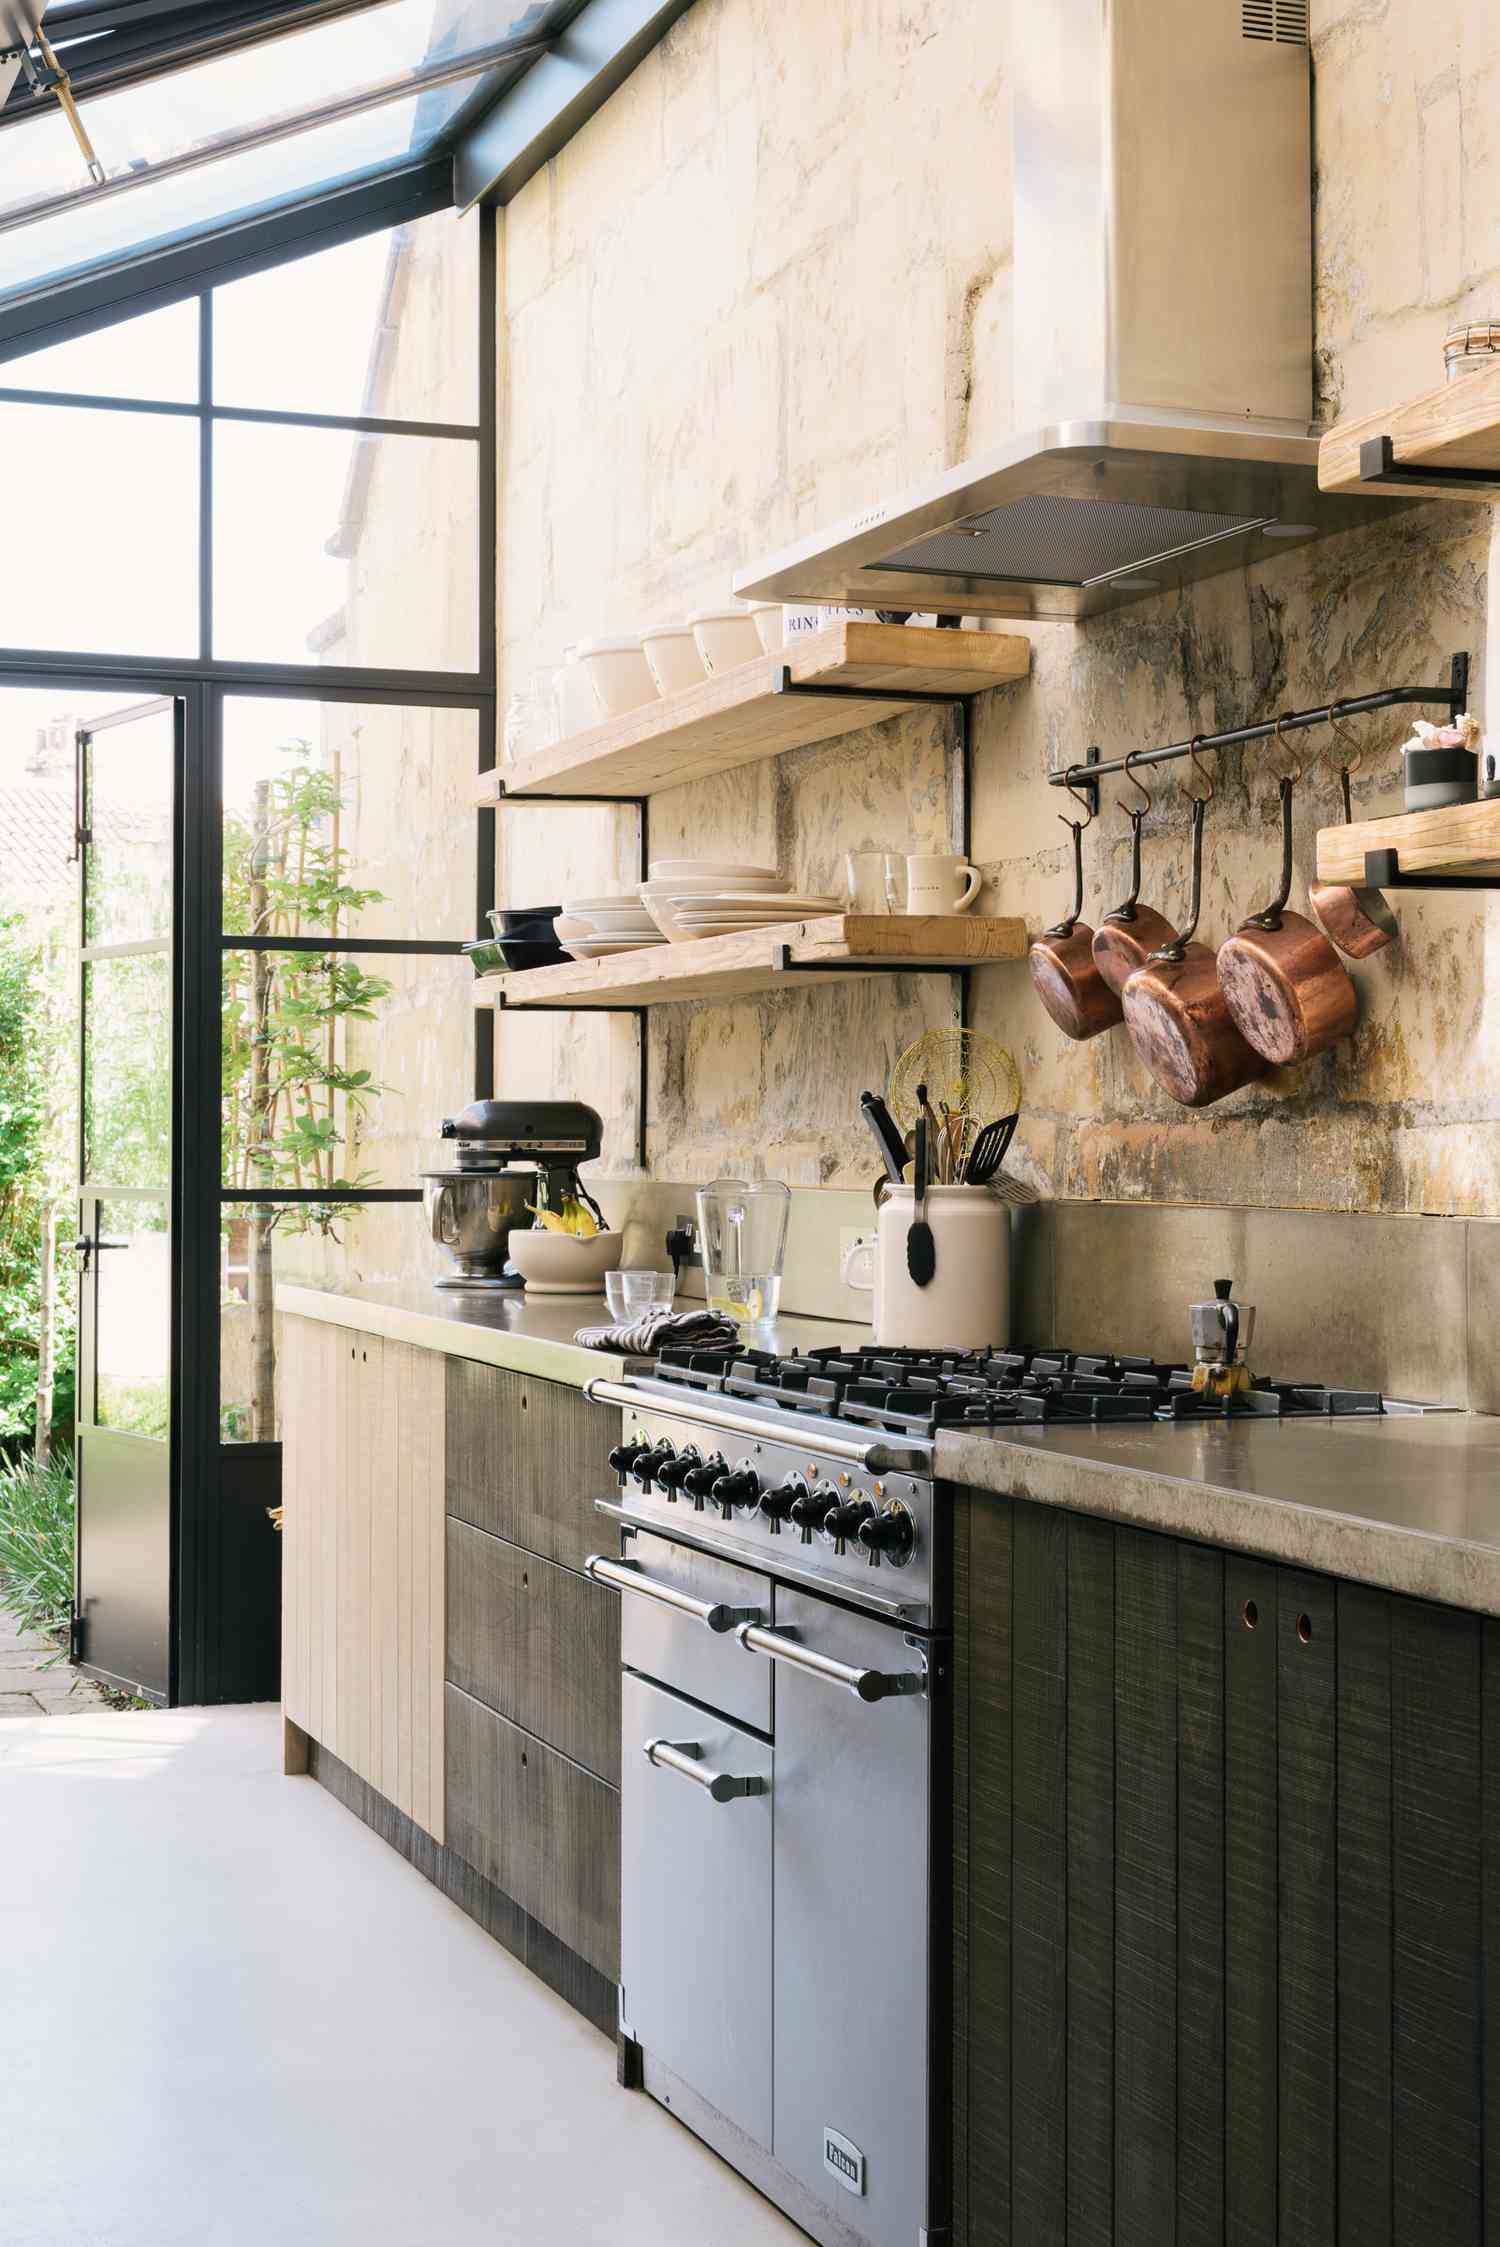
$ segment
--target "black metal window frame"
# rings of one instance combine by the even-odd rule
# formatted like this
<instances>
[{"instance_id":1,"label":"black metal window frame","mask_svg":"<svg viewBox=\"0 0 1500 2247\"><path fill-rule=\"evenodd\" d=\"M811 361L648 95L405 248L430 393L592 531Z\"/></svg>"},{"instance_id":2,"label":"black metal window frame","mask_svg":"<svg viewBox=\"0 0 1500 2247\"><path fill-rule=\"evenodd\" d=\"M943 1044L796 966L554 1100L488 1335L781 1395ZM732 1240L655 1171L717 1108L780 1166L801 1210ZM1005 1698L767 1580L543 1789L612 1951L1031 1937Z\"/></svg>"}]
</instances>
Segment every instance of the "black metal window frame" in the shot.
<instances>
[{"instance_id":1,"label":"black metal window frame","mask_svg":"<svg viewBox=\"0 0 1500 2247\"><path fill-rule=\"evenodd\" d=\"M181 659L136 658L95 651L0 648L0 686L179 697L187 708L177 786L174 861L174 1135L170 1201L175 1270L171 1381L172 1638L170 1699L175 1703L216 1700L220 1676L244 1657L220 1655L234 1619L218 1499L222 1456L255 1447L220 1445L219 1242L223 1207L336 1200L342 1206L421 1200L420 1186L344 1190L227 1188L221 1176L220 1018L223 956L258 942L223 928L223 716L226 699L249 696L474 712L477 722L477 773L493 770L497 755L496 648L496 220L494 208L480 207L478 288L479 418L475 424L428 423L217 406L212 397L212 289L244 270L235 263L199 278L199 397L191 404L39 391L0 384L0 401L194 416L199 424L199 643L196 655ZM429 434L477 446L478 670L464 673L232 661L212 655L213 433L218 422L244 421L365 433ZM329 937L269 940L264 948L332 955L461 955L461 940ZM260 254L258 270L397 224L376 200L330 229L290 234L280 255ZM493 1019L456 980L455 1004L467 1006L474 1024L473 1089L482 1098L493 1090ZM475 930L494 901L494 813L475 809Z\"/></svg>"}]
</instances>

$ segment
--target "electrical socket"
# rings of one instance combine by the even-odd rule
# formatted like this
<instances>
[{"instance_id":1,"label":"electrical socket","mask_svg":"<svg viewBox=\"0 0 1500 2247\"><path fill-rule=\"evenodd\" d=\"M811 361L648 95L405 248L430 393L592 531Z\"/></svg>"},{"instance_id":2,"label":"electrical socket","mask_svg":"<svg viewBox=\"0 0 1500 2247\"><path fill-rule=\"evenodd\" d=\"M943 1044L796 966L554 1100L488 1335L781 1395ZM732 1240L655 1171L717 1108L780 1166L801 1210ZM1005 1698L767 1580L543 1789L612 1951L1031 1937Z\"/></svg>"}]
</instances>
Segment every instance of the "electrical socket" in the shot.
<instances>
[{"instance_id":1,"label":"electrical socket","mask_svg":"<svg viewBox=\"0 0 1500 2247\"><path fill-rule=\"evenodd\" d=\"M690 1244L680 1258L680 1269L701 1269L703 1264L701 1235L694 1214L678 1214L675 1220L675 1230L678 1235L685 1235Z\"/></svg>"},{"instance_id":2,"label":"electrical socket","mask_svg":"<svg viewBox=\"0 0 1500 2247\"><path fill-rule=\"evenodd\" d=\"M873 1227L840 1227L839 1238L839 1269L841 1274L846 1259L853 1248L875 1241L876 1235Z\"/></svg>"}]
</instances>

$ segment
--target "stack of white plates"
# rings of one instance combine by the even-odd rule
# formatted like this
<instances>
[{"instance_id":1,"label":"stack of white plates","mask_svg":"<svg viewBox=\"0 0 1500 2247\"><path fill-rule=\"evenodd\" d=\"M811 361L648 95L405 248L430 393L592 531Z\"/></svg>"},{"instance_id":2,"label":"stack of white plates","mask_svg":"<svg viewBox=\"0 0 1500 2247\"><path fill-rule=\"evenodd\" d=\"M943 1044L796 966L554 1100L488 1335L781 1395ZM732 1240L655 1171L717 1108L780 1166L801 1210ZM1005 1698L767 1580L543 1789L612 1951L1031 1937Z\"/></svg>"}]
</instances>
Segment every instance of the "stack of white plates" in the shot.
<instances>
[{"instance_id":1,"label":"stack of white plates","mask_svg":"<svg viewBox=\"0 0 1500 2247\"><path fill-rule=\"evenodd\" d=\"M732 862L679 860L654 862L640 896L660 931L673 942L741 932L841 910L838 900L794 894L787 879L771 869Z\"/></svg>"},{"instance_id":2,"label":"stack of white plates","mask_svg":"<svg viewBox=\"0 0 1500 2247\"><path fill-rule=\"evenodd\" d=\"M593 959L662 944L666 939L636 892L613 896L568 900L556 925L557 940L576 959Z\"/></svg>"}]
</instances>

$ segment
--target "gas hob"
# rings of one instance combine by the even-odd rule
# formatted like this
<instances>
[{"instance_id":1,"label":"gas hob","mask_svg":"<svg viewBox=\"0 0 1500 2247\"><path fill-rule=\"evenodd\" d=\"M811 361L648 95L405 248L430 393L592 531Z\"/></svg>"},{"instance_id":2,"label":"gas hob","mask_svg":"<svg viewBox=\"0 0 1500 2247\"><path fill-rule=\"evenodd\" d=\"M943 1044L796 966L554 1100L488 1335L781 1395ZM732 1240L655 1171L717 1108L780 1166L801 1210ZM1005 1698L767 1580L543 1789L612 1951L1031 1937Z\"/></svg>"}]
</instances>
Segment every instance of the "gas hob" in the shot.
<instances>
[{"instance_id":1,"label":"gas hob","mask_svg":"<svg viewBox=\"0 0 1500 2247\"><path fill-rule=\"evenodd\" d=\"M1263 1378L1227 1399L1193 1391L1191 1368L1138 1356L1022 1346L987 1352L935 1352L868 1345L852 1349L822 1348L783 1356L754 1350L664 1349L650 1375L632 1377L632 1387L648 1384L654 1395L694 1393L794 1422L818 1421L927 1440L943 1427L1004 1427L1028 1424L1370 1416L1404 1408L1378 1393L1281 1378Z\"/></svg>"}]
</instances>

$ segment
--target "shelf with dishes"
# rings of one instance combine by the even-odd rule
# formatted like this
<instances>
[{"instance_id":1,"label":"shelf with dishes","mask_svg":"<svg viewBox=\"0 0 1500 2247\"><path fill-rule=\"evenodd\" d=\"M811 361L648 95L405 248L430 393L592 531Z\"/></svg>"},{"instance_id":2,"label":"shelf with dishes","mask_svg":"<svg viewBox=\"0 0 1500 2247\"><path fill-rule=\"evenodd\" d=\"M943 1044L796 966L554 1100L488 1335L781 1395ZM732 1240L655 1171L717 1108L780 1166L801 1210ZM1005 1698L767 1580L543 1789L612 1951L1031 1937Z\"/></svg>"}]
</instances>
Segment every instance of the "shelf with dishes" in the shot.
<instances>
[{"instance_id":1,"label":"shelf with dishes","mask_svg":"<svg viewBox=\"0 0 1500 2247\"><path fill-rule=\"evenodd\" d=\"M1028 676L1031 642L1017 634L887 624L842 619L639 705L483 775L474 799L480 806L529 797L616 797L629 800L863 729L932 701L962 700Z\"/></svg>"},{"instance_id":2,"label":"shelf with dishes","mask_svg":"<svg viewBox=\"0 0 1500 2247\"><path fill-rule=\"evenodd\" d=\"M1026 925L1018 919L966 915L865 914L836 911L805 918L770 921L732 933L648 944L555 965L481 976L474 984L476 1004L497 1003L509 1009L627 1008L786 989L834 975L851 979L880 973L950 971L1025 958L1027 945Z\"/></svg>"}]
</instances>

